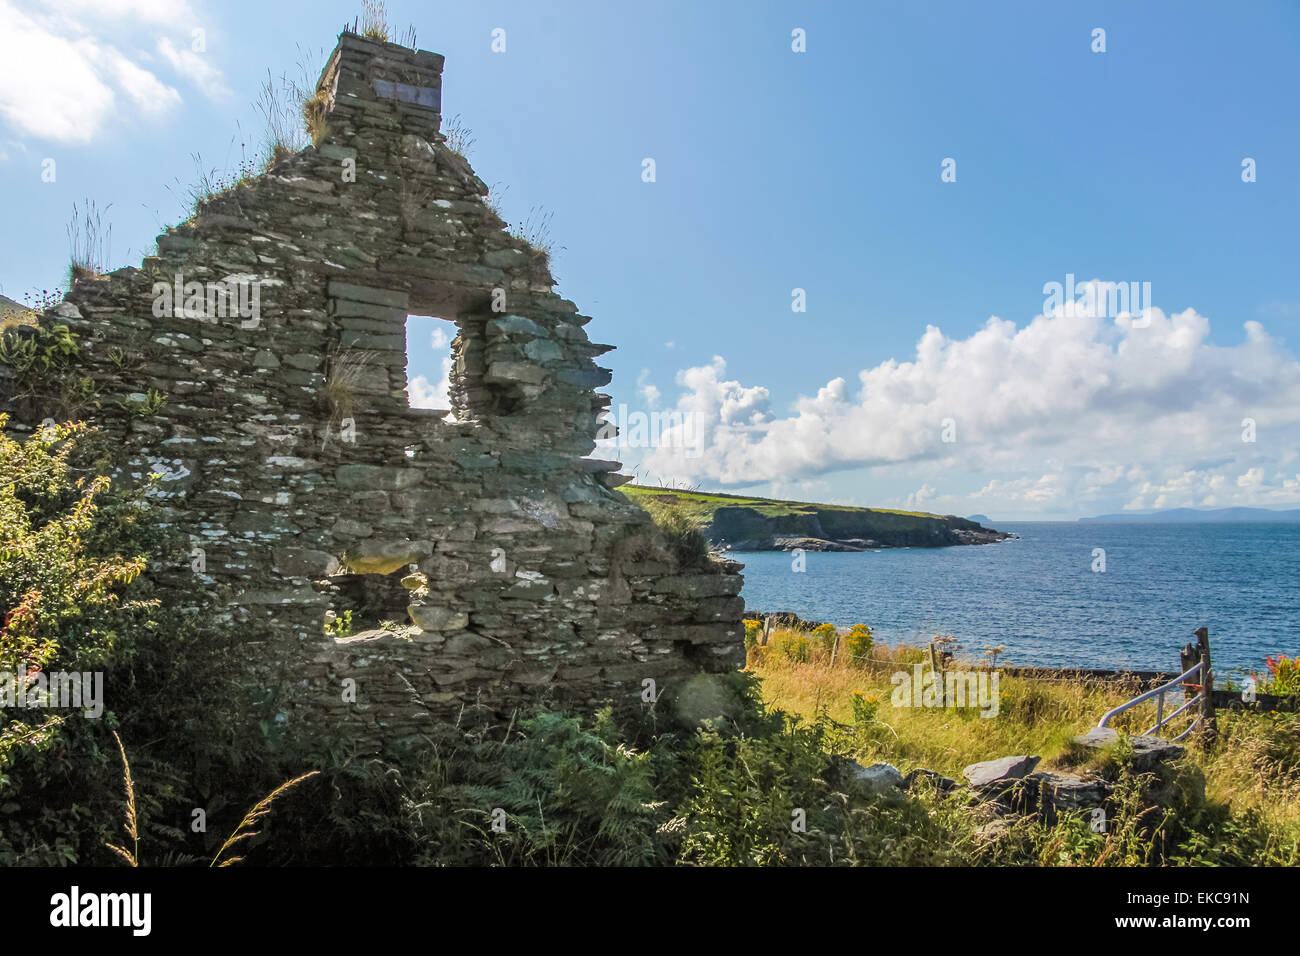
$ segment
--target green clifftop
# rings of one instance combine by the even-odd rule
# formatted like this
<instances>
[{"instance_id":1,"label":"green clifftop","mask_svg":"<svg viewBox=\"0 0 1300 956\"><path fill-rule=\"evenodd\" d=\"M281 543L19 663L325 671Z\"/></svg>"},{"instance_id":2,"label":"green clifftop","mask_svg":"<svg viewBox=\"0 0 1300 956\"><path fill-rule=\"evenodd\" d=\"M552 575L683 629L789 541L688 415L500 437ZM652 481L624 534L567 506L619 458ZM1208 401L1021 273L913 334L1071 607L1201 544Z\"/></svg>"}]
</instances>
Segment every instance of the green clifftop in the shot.
<instances>
[{"instance_id":1,"label":"green clifftop","mask_svg":"<svg viewBox=\"0 0 1300 956\"><path fill-rule=\"evenodd\" d=\"M1012 537L965 518L925 513L820 504L734 495L679 491L630 485L620 489L630 500L644 507L664 506L678 508L698 525L712 544L739 551L782 550L858 551L886 547L930 547L991 543Z\"/></svg>"}]
</instances>

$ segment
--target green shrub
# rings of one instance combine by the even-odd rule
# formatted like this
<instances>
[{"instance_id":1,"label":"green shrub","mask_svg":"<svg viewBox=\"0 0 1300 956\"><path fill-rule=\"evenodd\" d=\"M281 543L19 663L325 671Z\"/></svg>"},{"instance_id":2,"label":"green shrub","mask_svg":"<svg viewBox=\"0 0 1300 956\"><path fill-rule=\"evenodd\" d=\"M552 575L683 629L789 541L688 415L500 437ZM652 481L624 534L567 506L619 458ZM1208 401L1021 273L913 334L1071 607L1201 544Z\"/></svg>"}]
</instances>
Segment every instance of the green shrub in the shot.
<instances>
[{"instance_id":1,"label":"green shrub","mask_svg":"<svg viewBox=\"0 0 1300 956\"><path fill-rule=\"evenodd\" d=\"M867 695L856 691L852 696L851 701L853 712L854 725L861 728L871 726L876 722L880 704L879 698L873 694Z\"/></svg>"},{"instance_id":2,"label":"green shrub","mask_svg":"<svg viewBox=\"0 0 1300 956\"><path fill-rule=\"evenodd\" d=\"M101 435L79 422L43 428L21 442L4 434L5 416L0 416L0 677L34 670L102 673L103 715L93 720L77 710L0 707L0 865L107 864L114 859L106 844L120 839L121 776L113 730L139 755L136 764L140 851L149 861L178 862L209 851L205 835L187 831L191 809L205 806L214 827L222 826L221 806L248 806L283 778L256 728L261 709L239 677L247 653L237 629L204 627L201 616L159 606L145 571L147 562L178 564L189 549L174 540L145 486L113 488L101 471L109 450Z\"/></svg>"},{"instance_id":3,"label":"green shrub","mask_svg":"<svg viewBox=\"0 0 1300 956\"><path fill-rule=\"evenodd\" d=\"M0 415L0 664L0 678L11 685L31 699L24 679L36 672L105 673L129 657L133 649L132 626L146 619L157 608L154 601L127 598L128 587L146 566L139 540L107 532L127 519L120 507L110 506L108 478L77 476L71 462L89 429L78 423L41 428L23 442L4 434L8 416ZM11 807L0 836L0 863L68 863L79 858L78 837L92 832L74 812L61 819L57 811L83 782L89 768L76 759L96 750L95 729L100 720L113 718L110 711L90 720L77 710L0 705L0 803ZM15 805L33 815L14 812ZM99 686L108 695L107 680Z\"/></svg>"},{"instance_id":4,"label":"green shrub","mask_svg":"<svg viewBox=\"0 0 1300 956\"><path fill-rule=\"evenodd\" d=\"M1269 656L1266 660L1269 676L1262 683L1261 692L1282 696L1300 695L1300 656L1289 658L1285 655L1280 654L1275 657Z\"/></svg>"},{"instance_id":5,"label":"green shrub","mask_svg":"<svg viewBox=\"0 0 1300 956\"><path fill-rule=\"evenodd\" d=\"M416 861L427 864L492 862L507 865L636 865L671 862L658 828L668 819L664 804L656 794L654 756L617 740L608 709L598 714L591 729L584 728L580 719L548 712L520 721L514 738L504 743L481 742L461 752L459 760L441 764L424 777L418 797L408 803L415 825L423 832L425 845Z\"/></svg>"},{"instance_id":6,"label":"green shrub","mask_svg":"<svg viewBox=\"0 0 1300 956\"><path fill-rule=\"evenodd\" d=\"M812 630L811 641L815 643L820 659L830 660L839 637L837 628L831 623L823 623Z\"/></svg>"},{"instance_id":7,"label":"green shrub","mask_svg":"<svg viewBox=\"0 0 1300 956\"><path fill-rule=\"evenodd\" d=\"M780 727L766 734L729 739L706 731L699 735L689 798L672 819L683 835L678 861L685 864L721 866L821 865L931 865L960 861L954 832L922 800L890 801L855 789L840 777L842 761L836 754L846 744L845 731L822 713L811 725L783 714ZM953 828L970 828L970 820L953 814L946 818Z\"/></svg>"},{"instance_id":8,"label":"green shrub","mask_svg":"<svg viewBox=\"0 0 1300 956\"><path fill-rule=\"evenodd\" d=\"M809 639L806 635L795 632L780 632L769 638L768 652L769 656L781 660L798 663L807 663L810 659L810 644Z\"/></svg>"},{"instance_id":9,"label":"green shrub","mask_svg":"<svg viewBox=\"0 0 1300 956\"><path fill-rule=\"evenodd\" d=\"M0 363L8 367L13 375L12 389L14 406L29 410L38 406L62 416L72 417L96 406L94 381L74 371L81 352L77 337L66 325L36 327L18 326L0 331Z\"/></svg>"},{"instance_id":10,"label":"green shrub","mask_svg":"<svg viewBox=\"0 0 1300 956\"><path fill-rule=\"evenodd\" d=\"M166 395L150 387L141 399L131 398L118 402L118 406L129 415L134 418L149 418L158 414L166 404Z\"/></svg>"},{"instance_id":11,"label":"green shrub","mask_svg":"<svg viewBox=\"0 0 1300 956\"><path fill-rule=\"evenodd\" d=\"M845 648L851 659L858 660L870 657L874 644L874 638L871 630L867 625L857 624L852 627L845 639Z\"/></svg>"},{"instance_id":12,"label":"green shrub","mask_svg":"<svg viewBox=\"0 0 1300 956\"><path fill-rule=\"evenodd\" d=\"M102 671L114 658L121 640L118 631L131 613L145 608L142 602L122 602L119 586L131 583L146 566L143 555L93 554L87 545L102 500L110 485L106 477L87 480L71 476L68 459L76 444L69 440L85 431L85 425L73 424L41 429L21 444L2 433L8 417L0 414L0 610L4 622L0 632L0 676L21 675L53 669L72 671ZM0 774L11 761L18 746L50 747L65 716L43 710L28 710L18 707L0 723Z\"/></svg>"}]
</instances>

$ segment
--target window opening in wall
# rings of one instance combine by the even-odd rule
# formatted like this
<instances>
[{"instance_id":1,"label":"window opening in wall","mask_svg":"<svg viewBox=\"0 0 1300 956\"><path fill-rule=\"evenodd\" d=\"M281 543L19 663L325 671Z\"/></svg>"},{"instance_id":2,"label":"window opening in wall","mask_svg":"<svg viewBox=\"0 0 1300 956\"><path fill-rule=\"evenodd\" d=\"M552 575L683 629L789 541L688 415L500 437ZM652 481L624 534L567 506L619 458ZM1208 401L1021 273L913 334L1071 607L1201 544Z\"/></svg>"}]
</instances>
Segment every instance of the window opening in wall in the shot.
<instances>
[{"instance_id":1,"label":"window opening in wall","mask_svg":"<svg viewBox=\"0 0 1300 956\"><path fill-rule=\"evenodd\" d=\"M455 421L449 396L450 380L455 363L450 343L457 333L456 325L450 320L432 316L409 315L406 322L407 392L410 407L442 410L447 413L443 420Z\"/></svg>"},{"instance_id":2,"label":"window opening in wall","mask_svg":"<svg viewBox=\"0 0 1300 956\"><path fill-rule=\"evenodd\" d=\"M348 638L374 631L381 631L408 638L415 627L408 612L414 592L412 574L417 576L418 566L412 565L396 570L361 563L356 570L346 565L329 577L331 595L329 607L324 616L323 632L334 638Z\"/></svg>"}]
</instances>

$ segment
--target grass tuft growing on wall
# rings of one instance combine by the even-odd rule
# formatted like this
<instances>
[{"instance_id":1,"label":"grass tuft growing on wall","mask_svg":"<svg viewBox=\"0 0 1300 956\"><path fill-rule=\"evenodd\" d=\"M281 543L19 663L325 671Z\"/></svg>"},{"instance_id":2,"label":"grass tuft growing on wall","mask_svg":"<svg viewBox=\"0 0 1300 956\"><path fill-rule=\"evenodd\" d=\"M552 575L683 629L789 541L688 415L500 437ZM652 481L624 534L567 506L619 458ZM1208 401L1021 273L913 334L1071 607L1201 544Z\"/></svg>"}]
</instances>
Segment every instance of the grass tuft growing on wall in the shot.
<instances>
[{"instance_id":1,"label":"grass tuft growing on wall","mask_svg":"<svg viewBox=\"0 0 1300 956\"><path fill-rule=\"evenodd\" d=\"M100 210L93 199L87 199L80 208L74 201L72 217L65 228L69 244L70 259L68 278L69 284L81 279L93 278L107 272L111 254L111 223L105 223L104 216L112 207L112 203Z\"/></svg>"},{"instance_id":2,"label":"grass tuft growing on wall","mask_svg":"<svg viewBox=\"0 0 1300 956\"><path fill-rule=\"evenodd\" d=\"M694 521L683 510L668 506L654 506L647 509L670 551L682 568L708 568L710 561L710 550L708 541Z\"/></svg>"}]
</instances>

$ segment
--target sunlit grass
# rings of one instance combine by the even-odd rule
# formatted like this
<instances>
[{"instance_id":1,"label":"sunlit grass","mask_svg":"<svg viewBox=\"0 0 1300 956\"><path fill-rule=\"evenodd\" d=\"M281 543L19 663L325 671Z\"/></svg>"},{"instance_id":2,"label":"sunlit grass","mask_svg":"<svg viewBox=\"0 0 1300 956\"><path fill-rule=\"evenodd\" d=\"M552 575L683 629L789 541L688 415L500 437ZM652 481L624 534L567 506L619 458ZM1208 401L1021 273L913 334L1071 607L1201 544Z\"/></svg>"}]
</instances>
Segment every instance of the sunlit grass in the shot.
<instances>
[{"instance_id":1,"label":"sunlit grass","mask_svg":"<svg viewBox=\"0 0 1300 956\"><path fill-rule=\"evenodd\" d=\"M960 779L960 771L969 764L1010 755L1029 754L1043 757L1040 769L1089 769L1101 758L1082 758L1070 739L1096 725L1102 714L1136 695L1139 686L1072 680L1042 681L1000 676L998 715L983 718L976 708L960 709L892 706L893 673L911 671L911 663L928 657L919 647L877 645L870 656L885 663L858 665L820 661L797 663L751 651L751 671L761 678L764 702L811 720L821 708L836 722L854 724L854 695L879 701L874 728L857 736L860 748L853 756L861 763L889 761L904 773L922 766ZM1205 775L1207 804L1235 814L1258 812L1276 841L1294 855L1300 845L1300 715L1219 710L1219 741L1208 752L1193 737L1186 740L1187 760ZM1146 704L1120 715L1111 724L1125 733L1140 734L1154 722L1154 704ZM1166 709L1178 706L1177 694L1166 701Z\"/></svg>"},{"instance_id":2,"label":"sunlit grass","mask_svg":"<svg viewBox=\"0 0 1300 956\"><path fill-rule=\"evenodd\" d=\"M1099 716L1131 696L1111 686L1075 684L1052 685L1011 678L999 678L999 703L996 716L982 716L978 707L954 708L894 706L892 674L902 672L911 680L911 659L921 659L920 651L892 650L900 660L896 667L888 665L851 666L823 662L804 664L775 661L752 668L763 680L764 700L771 705L810 718L822 707L837 722L853 723L853 695L878 700L877 722L883 726L857 756L859 760L891 762L904 772L921 766L956 777L969 764L1015 754L1035 754L1044 758L1044 768L1070 762L1070 739L1096 725ZM1123 729L1133 729L1136 719L1116 722Z\"/></svg>"},{"instance_id":3,"label":"sunlit grass","mask_svg":"<svg viewBox=\"0 0 1300 956\"><path fill-rule=\"evenodd\" d=\"M653 501L681 508L695 518L705 521L710 520L714 511L721 507L743 507L752 508L764 517L775 517L819 511L869 512L914 517L942 517L929 513L823 504L717 493L709 493L657 488L628 484L619 489L640 505Z\"/></svg>"}]
</instances>

